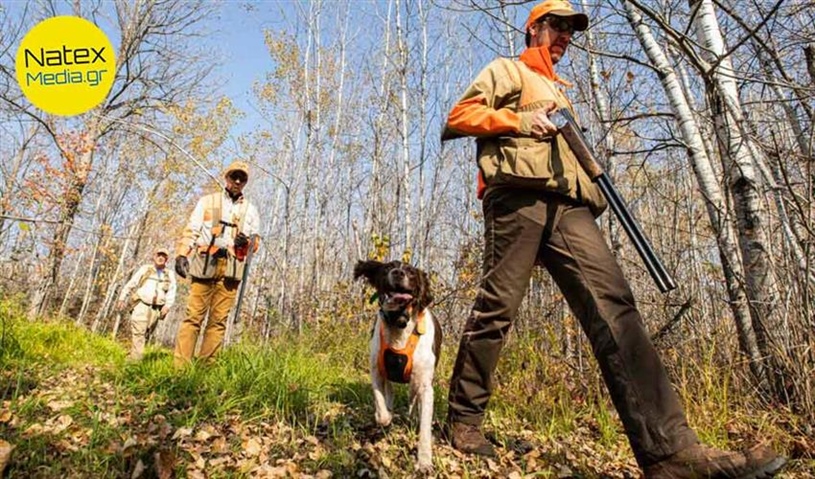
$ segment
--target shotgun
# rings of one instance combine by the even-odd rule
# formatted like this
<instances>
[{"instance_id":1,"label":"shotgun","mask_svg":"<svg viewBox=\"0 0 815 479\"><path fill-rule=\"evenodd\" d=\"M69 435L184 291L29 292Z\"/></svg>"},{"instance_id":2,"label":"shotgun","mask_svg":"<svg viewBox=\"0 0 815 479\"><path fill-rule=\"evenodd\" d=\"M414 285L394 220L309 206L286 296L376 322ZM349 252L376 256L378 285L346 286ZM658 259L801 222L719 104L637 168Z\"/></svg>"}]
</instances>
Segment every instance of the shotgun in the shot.
<instances>
[{"instance_id":1,"label":"shotgun","mask_svg":"<svg viewBox=\"0 0 815 479\"><path fill-rule=\"evenodd\" d=\"M568 109L562 107L548 116L558 129L575 155L583 170L599 187L644 263L649 273L663 294L676 288L676 283L667 271L617 190L598 162L583 134L582 130Z\"/></svg>"},{"instance_id":2,"label":"shotgun","mask_svg":"<svg viewBox=\"0 0 815 479\"><path fill-rule=\"evenodd\" d=\"M237 324L240 320L240 315L239 317L242 302L245 292L245 290L249 275L249 271L256 243L260 235L254 234L250 236L248 249L245 261L243 273L236 302L234 316L234 323Z\"/></svg>"}]
</instances>

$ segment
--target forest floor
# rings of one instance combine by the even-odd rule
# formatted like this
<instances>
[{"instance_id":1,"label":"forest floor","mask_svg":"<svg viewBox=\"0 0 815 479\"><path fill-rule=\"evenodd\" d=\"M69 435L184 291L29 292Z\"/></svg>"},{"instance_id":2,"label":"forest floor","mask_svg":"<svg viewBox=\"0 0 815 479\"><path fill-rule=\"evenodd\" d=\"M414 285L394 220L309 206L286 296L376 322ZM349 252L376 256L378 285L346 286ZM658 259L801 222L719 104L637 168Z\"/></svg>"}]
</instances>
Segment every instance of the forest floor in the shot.
<instances>
[{"instance_id":1,"label":"forest floor","mask_svg":"<svg viewBox=\"0 0 815 479\"><path fill-rule=\"evenodd\" d=\"M339 357L326 353L326 343L282 341L263 346L243 345L227 349L214 365L174 370L170 351L153 345L141 363L126 362L126 345L68 325L4 321L0 348L0 477L189 478L251 477L380 478L419 477L414 471L417 420L407 414L407 390L397 388L396 419L388 429L375 426L364 349L344 348ZM494 460L461 455L438 436L445 408L446 374L437 377L432 477L467 478L473 477L632 478L641 477L614 415L601 406L558 416L571 419L533 425L513 412L512 404L528 402L531 398L501 390L502 398L485 424L500 453ZM705 439L726 447L739 447L764 439L793 459L783 478L815 478L815 442L804 425L787 415L764 412L752 414L729 413L723 424L694 425Z\"/></svg>"}]
</instances>

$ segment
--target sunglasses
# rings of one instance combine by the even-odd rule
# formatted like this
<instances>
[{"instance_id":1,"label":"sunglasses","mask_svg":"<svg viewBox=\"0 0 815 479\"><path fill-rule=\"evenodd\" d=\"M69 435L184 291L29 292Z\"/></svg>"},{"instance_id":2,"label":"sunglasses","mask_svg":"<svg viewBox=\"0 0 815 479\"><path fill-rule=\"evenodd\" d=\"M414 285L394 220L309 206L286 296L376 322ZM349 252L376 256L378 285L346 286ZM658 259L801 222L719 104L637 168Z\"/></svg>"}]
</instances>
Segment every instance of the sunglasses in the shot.
<instances>
[{"instance_id":1,"label":"sunglasses","mask_svg":"<svg viewBox=\"0 0 815 479\"><path fill-rule=\"evenodd\" d=\"M245 173L239 172L234 172L227 176L230 180L243 183L247 183L248 177Z\"/></svg>"},{"instance_id":2,"label":"sunglasses","mask_svg":"<svg viewBox=\"0 0 815 479\"><path fill-rule=\"evenodd\" d=\"M559 33L565 33L574 34L575 30L574 25L571 20L562 17L552 16L546 16L542 21L547 23L552 29Z\"/></svg>"}]
</instances>

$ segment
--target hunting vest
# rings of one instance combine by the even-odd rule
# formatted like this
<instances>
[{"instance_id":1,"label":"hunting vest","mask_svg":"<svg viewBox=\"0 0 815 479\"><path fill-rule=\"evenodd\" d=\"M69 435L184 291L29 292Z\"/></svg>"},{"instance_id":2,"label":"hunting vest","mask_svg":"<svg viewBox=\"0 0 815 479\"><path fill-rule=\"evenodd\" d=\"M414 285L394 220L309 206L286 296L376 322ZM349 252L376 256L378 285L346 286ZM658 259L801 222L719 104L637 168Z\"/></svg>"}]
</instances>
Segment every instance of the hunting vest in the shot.
<instances>
[{"instance_id":1,"label":"hunting vest","mask_svg":"<svg viewBox=\"0 0 815 479\"><path fill-rule=\"evenodd\" d=\"M145 266L139 280L130 296L131 307L135 307L138 302L142 302L150 306L156 306L160 307L165 305L167 301L167 295L171 287L171 279L170 275L174 273L165 267L160 276L154 265L149 266Z\"/></svg>"},{"instance_id":2,"label":"hunting vest","mask_svg":"<svg viewBox=\"0 0 815 479\"><path fill-rule=\"evenodd\" d=\"M562 135L557 135L543 140L529 136L508 136L476 138L478 165L487 187L517 187L547 191L562 194L588 206L596 217L606 208L607 204L599 189L583 171ZM574 113L571 103L552 81L532 70L522 62L500 58L487 67L495 70L496 81L512 83L508 88L519 92L501 108L509 108L519 113L530 112L549 106L553 102L560 108L567 108Z\"/></svg>"},{"instance_id":3,"label":"hunting vest","mask_svg":"<svg viewBox=\"0 0 815 479\"><path fill-rule=\"evenodd\" d=\"M230 213L224 213L224 193L221 191L207 195L203 199L205 206L203 228L209 231L201 231L190 257L190 274L195 278L201 279L224 278L241 281L243 275L245 262L236 258L234 247L234 238L242 231L249 204L245 197L233 204Z\"/></svg>"}]
</instances>

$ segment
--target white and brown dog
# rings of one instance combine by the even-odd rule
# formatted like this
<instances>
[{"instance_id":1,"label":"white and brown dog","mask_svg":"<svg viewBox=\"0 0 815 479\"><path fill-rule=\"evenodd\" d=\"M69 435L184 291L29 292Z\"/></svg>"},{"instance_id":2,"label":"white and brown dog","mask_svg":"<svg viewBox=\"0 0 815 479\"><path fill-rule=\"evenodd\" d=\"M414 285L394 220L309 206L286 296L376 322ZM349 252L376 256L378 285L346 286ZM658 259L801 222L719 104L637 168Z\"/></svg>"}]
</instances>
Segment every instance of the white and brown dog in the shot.
<instances>
[{"instance_id":1,"label":"white and brown dog","mask_svg":"<svg viewBox=\"0 0 815 479\"><path fill-rule=\"evenodd\" d=\"M393 394L391 382L410 383L410 413L417 402L419 407L419 436L417 469L426 471L432 469L431 434L434 401L433 376L439 357L442 335L438 321L431 312L429 307L433 300L429 288L429 281L425 272L399 261L384 263L377 261L359 261L354 268L354 280L364 276L375 289L379 305L379 311L370 342L370 371L374 396L376 422L382 426L389 426L393 417Z\"/></svg>"}]
</instances>

